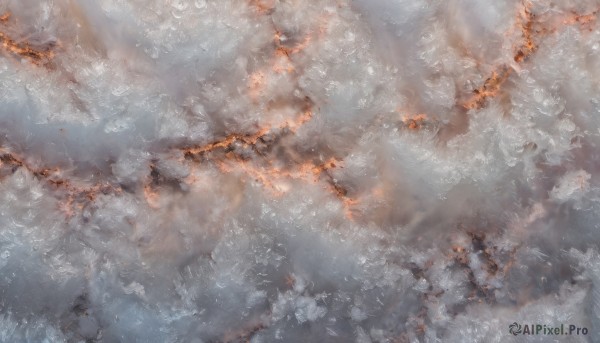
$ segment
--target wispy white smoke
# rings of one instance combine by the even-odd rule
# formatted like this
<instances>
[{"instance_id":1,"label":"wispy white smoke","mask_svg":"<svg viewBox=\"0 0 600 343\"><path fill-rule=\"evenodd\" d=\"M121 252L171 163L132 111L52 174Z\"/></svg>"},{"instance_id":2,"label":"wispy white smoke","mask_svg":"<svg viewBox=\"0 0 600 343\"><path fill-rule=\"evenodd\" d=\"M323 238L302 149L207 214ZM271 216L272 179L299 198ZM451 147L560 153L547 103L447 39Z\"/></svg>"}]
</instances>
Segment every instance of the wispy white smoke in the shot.
<instances>
[{"instance_id":1,"label":"wispy white smoke","mask_svg":"<svg viewBox=\"0 0 600 343\"><path fill-rule=\"evenodd\" d=\"M98 0L7 0L0 5L0 342L508 342L510 323L575 324L589 329L588 335L568 337L582 343L600 338L599 200L600 88L599 1L365 0Z\"/></svg>"}]
</instances>

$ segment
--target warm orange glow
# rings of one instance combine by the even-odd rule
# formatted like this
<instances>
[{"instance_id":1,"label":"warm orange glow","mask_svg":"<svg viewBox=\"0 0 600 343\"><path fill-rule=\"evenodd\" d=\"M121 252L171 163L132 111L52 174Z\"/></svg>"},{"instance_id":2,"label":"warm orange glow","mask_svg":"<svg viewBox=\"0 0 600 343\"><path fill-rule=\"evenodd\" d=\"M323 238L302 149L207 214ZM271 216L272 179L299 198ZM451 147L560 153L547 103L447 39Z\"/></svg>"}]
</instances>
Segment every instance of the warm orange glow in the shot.
<instances>
[{"instance_id":1,"label":"warm orange glow","mask_svg":"<svg viewBox=\"0 0 600 343\"><path fill-rule=\"evenodd\" d=\"M292 289L295 284L296 280L294 276L295 275L289 274L287 276L286 274L285 281L284 279L286 286L287 286Z\"/></svg>"},{"instance_id":2,"label":"warm orange glow","mask_svg":"<svg viewBox=\"0 0 600 343\"><path fill-rule=\"evenodd\" d=\"M537 51L538 47L536 40L539 40L541 36L554 32L561 27L545 27L541 25L541 20L532 12L530 3L524 2L518 14L517 24L522 38L521 42L514 48L515 52L513 59L517 63L523 63L533 54ZM461 104L465 109L477 109L485 106L487 99L497 96L500 91L502 86L513 70L504 65L498 67L492 72L491 76L487 78L482 86L472 92L475 93L466 101ZM595 22L599 11L598 10L586 15L580 15L572 12L568 17L558 21L563 25L580 25L584 28Z\"/></svg>"},{"instance_id":3,"label":"warm orange glow","mask_svg":"<svg viewBox=\"0 0 600 343\"><path fill-rule=\"evenodd\" d=\"M275 0L250 0L250 5L255 8L256 11L261 14L267 14L271 12L274 8L275 4Z\"/></svg>"},{"instance_id":4,"label":"warm orange glow","mask_svg":"<svg viewBox=\"0 0 600 343\"><path fill-rule=\"evenodd\" d=\"M519 63L523 61L532 54L534 53L537 48L537 44L533 40L535 33L541 31L534 31L535 16L531 11L531 4L524 4L522 9L520 13L518 22L522 32L523 41L517 49L514 58L515 62Z\"/></svg>"},{"instance_id":5,"label":"warm orange glow","mask_svg":"<svg viewBox=\"0 0 600 343\"><path fill-rule=\"evenodd\" d=\"M241 142L248 146L249 145L255 145L259 139L263 137L270 132L271 128L269 127L259 129L255 134L241 135L243 134L231 134L226 137L222 140L211 143L207 145L197 147L187 148L183 149L185 155L197 155L209 152L220 149L225 149L230 147L236 142Z\"/></svg>"},{"instance_id":6,"label":"warm orange glow","mask_svg":"<svg viewBox=\"0 0 600 343\"><path fill-rule=\"evenodd\" d=\"M265 75L263 72L258 71L250 74L248 84L249 91L248 92L251 99L256 102L263 93L266 84Z\"/></svg>"},{"instance_id":7,"label":"warm orange glow","mask_svg":"<svg viewBox=\"0 0 600 343\"><path fill-rule=\"evenodd\" d=\"M503 66L499 71L494 71L491 76L487 79L481 87L473 91L473 95L470 99L463 103L463 107L467 109L475 109L482 108L485 104L487 99L493 97L497 96L503 83L507 80L510 74L511 70Z\"/></svg>"},{"instance_id":8,"label":"warm orange glow","mask_svg":"<svg viewBox=\"0 0 600 343\"><path fill-rule=\"evenodd\" d=\"M83 208L82 203L93 202L100 193L105 194L120 194L122 191L120 187L115 185L98 183L91 186L81 186L70 180L60 177L61 170L58 168L36 168L26 163L24 159L19 157L13 153L5 152L0 150L0 167L8 167L13 172L20 168L24 168L48 187L63 191L65 195L65 199L59 205L59 209L69 218L74 215L74 207Z\"/></svg>"},{"instance_id":9,"label":"warm orange glow","mask_svg":"<svg viewBox=\"0 0 600 343\"><path fill-rule=\"evenodd\" d=\"M160 197L158 193L149 185L145 185L144 188L144 197L146 201L150 207L155 209L159 208L159 203Z\"/></svg>"},{"instance_id":10,"label":"warm orange glow","mask_svg":"<svg viewBox=\"0 0 600 343\"><path fill-rule=\"evenodd\" d=\"M272 69L276 74L292 73L296 70L292 62L290 61L289 56L285 55L281 56L283 55L277 53L280 50L277 50L275 58L274 59Z\"/></svg>"},{"instance_id":11,"label":"warm orange glow","mask_svg":"<svg viewBox=\"0 0 600 343\"><path fill-rule=\"evenodd\" d=\"M426 122L428 118L426 114L418 114L414 115L403 115L402 117L402 121L406 126L407 127L412 130L417 130L421 128Z\"/></svg>"},{"instance_id":12,"label":"warm orange glow","mask_svg":"<svg viewBox=\"0 0 600 343\"><path fill-rule=\"evenodd\" d=\"M4 49L12 53L13 54L29 60L35 64L43 64L53 58L54 55L52 51L49 50L45 51L39 51L34 49L27 43L18 43L6 36L4 33L0 32L0 43Z\"/></svg>"},{"instance_id":13,"label":"warm orange glow","mask_svg":"<svg viewBox=\"0 0 600 343\"><path fill-rule=\"evenodd\" d=\"M284 41L283 36L279 31L275 31L274 38L276 49L275 54L279 56L285 56L289 57L291 55L296 54L302 51L307 48L310 44L312 39L310 34L306 35L301 42L297 44L292 47L286 47L283 42Z\"/></svg>"},{"instance_id":14,"label":"warm orange glow","mask_svg":"<svg viewBox=\"0 0 600 343\"><path fill-rule=\"evenodd\" d=\"M0 22L5 22L9 20L12 14L11 12L7 12L1 15L0 16Z\"/></svg>"},{"instance_id":15,"label":"warm orange glow","mask_svg":"<svg viewBox=\"0 0 600 343\"><path fill-rule=\"evenodd\" d=\"M577 24L583 26L581 27L587 28L591 30L592 29L587 27L596 22L598 13L599 13L599 9L587 15L580 15L576 13L570 13L572 14L561 22L565 25L573 25Z\"/></svg>"},{"instance_id":16,"label":"warm orange glow","mask_svg":"<svg viewBox=\"0 0 600 343\"><path fill-rule=\"evenodd\" d=\"M18 42L11 38L3 32L0 32L0 44L4 50L12 54L26 59L35 64L40 65L48 63L54 56L54 52L51 50L52 46L49 46L45 48L33 48L29 42ZM11 13L7 12L0 16L0 22L3 23L7 22L11 17Z\"/></svg>"},{"instance_id":17,"label":"warm orange glow","mask_svg":"<svg viewBox=\"0 0 600 343\"><path fill-rule=\"evenodd\" d=\"M287 120L279 127L282 128L287 128L291 131L295 133L297 130L299 128L312 119L313 114L311 110L306 110L306 111L296 118L297 119L291 120Z\"/></svg>"}]
</instances>

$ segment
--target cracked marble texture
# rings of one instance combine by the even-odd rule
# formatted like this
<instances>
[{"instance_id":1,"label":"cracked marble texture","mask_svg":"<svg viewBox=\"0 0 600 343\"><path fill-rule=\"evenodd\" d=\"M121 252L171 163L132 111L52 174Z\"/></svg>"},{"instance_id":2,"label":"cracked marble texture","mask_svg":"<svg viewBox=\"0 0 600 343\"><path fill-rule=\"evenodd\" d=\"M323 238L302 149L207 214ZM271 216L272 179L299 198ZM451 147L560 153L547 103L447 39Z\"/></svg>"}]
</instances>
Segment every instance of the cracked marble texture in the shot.
<instances>
[{"instance_id":1,"label":"cracked marble texture","mask_svg":"<svg viewBox=\"0 0 600 343\"><path fill-rule=\"evenodd\" d=\"M8 0L0 2L0 342L213 342L347 342L370 343L431 342L545 342L546 336L511 336L510 323L574 324L588 329L588 335L561 337L566 342L600 342L600 33L598 0L101 0Z\"/></svg>"}]
</instances>

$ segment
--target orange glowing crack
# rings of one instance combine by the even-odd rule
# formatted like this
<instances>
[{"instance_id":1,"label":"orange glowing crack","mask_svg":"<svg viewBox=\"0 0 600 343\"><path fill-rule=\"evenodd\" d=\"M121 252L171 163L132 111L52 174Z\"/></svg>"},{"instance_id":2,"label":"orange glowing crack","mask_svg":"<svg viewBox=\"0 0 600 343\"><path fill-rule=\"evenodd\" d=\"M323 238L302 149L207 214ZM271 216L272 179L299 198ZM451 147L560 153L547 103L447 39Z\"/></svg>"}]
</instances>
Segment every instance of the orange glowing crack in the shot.
<instances>
[{"instance_id":1,"label":"orange glowing crack","mask_svg":"<svg viewBox=\"0 0 600 343\"><path fill-rule=\"evenodd\" d=\"M318 164L308 161L296 165L287 169L267 166L267 167L256 166L253 161L245 160L231 151L226 153L221 157L214 160L215 165L224 173L230 173L237 167L255 181L259 183L274 196L280 196L288 192L286 181L291 180L300 180L306 182L317 183L324 173L339 166L340 161L332 157L324 163ZM217 149L228 150L236 141L241 141L250 146L255 144L271 130L265 128L254 134L250 135L233 134L220 141L201 147L184 149L184 154L189 157L213 151ZM358 200L347 197L347 191L329 176L328 185L329 190L341 201L347 217L352 218L351 208L357 204ZM288 127L292 132L312 118L312 111L307 111L294 121L286 121L281 127ZM157 205L157 193L148 185L144 192L147 202L151 205Z\"/></svg>"},{"instance_id":2,"label":"orange glowing crack","mask_svg":"<svg viewBox=\"0 0 600 343\"><path fill-rule=\"evenodd\" d=\"M405 125L408 128L412 130L419 130L425 125L428 118L426 114L417 114L415 115L403 115L402 117L402 121Z\"/></svg>"},{"instance_id":3,"label":"orange glowing crack","mask_svg":"<svg viewBox=\"0 0 600 343\"><path fill-rule=\"evenodd\" d=\"M461 105L466 109L478 109L484 107L488 99L497 96L501 89L501 87L510 75L512 70L505 65L502 65L492 72L491 76L487 78L482 86L474 90L472 96ZM516 49L514 58L515 62L520 63L524 61L528 57L536 51L537 45L533 42L534 32L533 28L535 16L531 11L530 6L524 3L523 6L519 12L518 23L523 41Z\"/></svg>"},{"instance_id":4,"label":"orange glowing crack","mask_svg":"<svg viewBox=\"0 0 600 343\"><path fill-rule=\"evenodd\" d=\"M531 11L531 5L524 4L521 12L519 18L519 23L521 30L523 41L520 46L516 49L517 51L514 57L515 62L519 63L523 61L537 50L537 45L534 41L534 34L542 32L534 30L535 19L535 15Z\"/></svg>"},{"instance_id":5,"label":"orange glowing crack","mask_svg":"<svg viewBox=\"0 0 600 343\"><path fill-rule=\"evenodd\" d=\"M303 125L311 120L313 116L313 114L312 110L308 109L307 109L299 116L294 120L287 120L279 127L283 129L287 128L294 133Z\"/></svg>"},{"instance_id":6,"label":"orange glowing crack","mask_svg":"<svg viewBox=\"0 0 600 343\"><path fill-rule=\"evenodd\" d=\"M37 65L41 65L46 63L54 57L54 53L51 49L54 45L50 45L44 49L37 49L31 46L31 44L27 42L20 43L11 38L5 32L0 32L0 44L3 49L14 55L24 58ZM10 19L12 13L8 12L0 16L0 22L5 23Z\"/></svg>"},{"instance_id":7,"label":"orange glowing crack","mask_svg":"<svg viewBox=\"0 0 600 343\"><path fill-rule=\"evenodd\" d=\"M341 202L343 207L346 218L352 220L354 219L352 208L356 206L359 202L359 199L351 198L347 196L347 190L335 183L331 183L331 186L336 195Z\"/></svg>"},{"instance_id":8,"label":"orange glowing crack","mask_svg":"<svg viewBox=\"0 0 600 343\"><path fill-rule=\"evenodd\" d=\"M238 165L245 173L258 182L274 196L281 196L287 193L289 187L284 183L288 180L298 180L306 182L315 183L322 179L324 174L326 175L327 184L327 188L341 203L344 209L345 216L349 219L353 219L352 208L358 204L358 199L349 197L348 190L335 181L331 175L326 172L340 166L340 161L334 158L330 158L329 160L321 164L315 164L311 162L305 162L295 167L285 170L274 167L267 168L257 167L248 161L239 161ZM230 172L233 170L222 162L217 164L222 172Z\"/></svg>"},{"instance_id":9,"label":"orange glowing crack","mask_svg":"<svg viewBox=\"0 0 600 343\"><path fill-rule=\"evenodd\" d=\"M336 158L331 158L325 162L321 164L317 165L311 162L306 162L302 163L296 171L295 178L302 178L308 180L310 175L314 176L313 177L313 181L316 182L319 176L324 172L337 167L340 162Z\"/></svg>"},{"instance_id":10,"label":"orange glowing crack","mask_svg":"<svg viewBox=\"0 0 600 343\"><path fill-rule=\"evenodd\" d=\"M531 4L524 2L519 12L517 24L521 33L522 40L519 45L515 48L515 53L513 58L516 63L523 63L532 55L537 51L539 45L536 42L536 38L540 39L540 37L556 31L561 27L550 28L542 27L539 20L531 10ZM500 92L502 86L511 74L513 70L506 65L499 66L492 72L491 76L487 78L482 86L474 90L472 96L461 105L466 109L478 109L484 107L488 99L497 96ZM580 15L576 13L572 13L566 18L560 21L562 26L571 25L579 25L583 28L593 23L595 23L599 9L590 14L584 15Z\"/></svg>"},{"instance_id":11,"label":"orange glowing crack","mask_svg":"<svg viewBox=\"0 0 600 343\"><path fill-rule=\"evenodd\" d=\"M231 134L226 137L222 140L211 143L207 145L196 147L187 148L183 149L184 155L189 156L199 155L210 152L220 149L225 149L231 148L233 144L237 142L241 142L247 146L252 146L256 144L258 140L262 138L271 131L271 127L260 128L256 133L247 135L239 134Z\"/></svg>"},{"instance_id":12,"label":"orange glowing crack","mask_svg":"<svg viewBox=\"0 0 600 343\"><path fill-rule=\"evenodd\" d=\"M307 34L302 41L291 47L286 47L284 43L285 37L279 30L275 29L274 39L275 49L273 66L272 70L278 73L286 72L290 73L295 70L294 64L293 64L291 59L291 55L297 54L301 52L307 48L311 43L312 39L312 33Z\"/></svg>"},{"instance_id":13,"label":"orange glowing crack","mask_svg":"<svg viewBox=\"0 0 600 343\"><path fill-rule=\"evenodd\" d=\"M237 159L232 160L242 171L261 184L274 195L279 196L287 193L288 189L284 182L291 180L300 180L306 182L317 183L322 174L330 169L334 168L340 164L338 160L332 158L322 164L315 164L311 162L305 162L293 167L284 169L270 166L264 167L254 165L253 161L248 161ZM220 170L227 173L231 172L235 169L225 159L216 163ZM340 190L338 193L345 193Z\"/></svg>"},{"instance_id":14,"label":"orange glowing crack","mask_svg":"<svg viewBox=\"0 0 600 343\"><path fill-rule=\"evenodd\" d=\"M83 203L91 202L95 201L99 193L106 194L112 193L117 194L121 194L121 187L100 183L87 187L78 186L69 180L56 176L61 171L57 168L47 168L37 169L27 164L24 160L11 153L0 151L0 168L8 168L12 174L19 168L24 168L39 180L43 182L49 187L64 190L66 194L66 200L59 204L59 208L69 219L74 213L75 201L79 209L83 208Z\"/></svg>"},{"instance_id":15,"label":"orange glowing crack","mask_svg":"<svg viewBox=\"0 0 600 343\"><path fill-rule=\"evenodd\" d=\"M246 147L254 147L258 142L269 134L274 133L277 128L280 129L279 135L285 134L286 129L293 133L295 133L299 128L312 119L313 115L311 107L310 99L306 98L303 112L295 118L286 120L276 127L266 126L259 128L255 133L249 134L241 134L235 133L227 135L224 139L220 140L202 146L182 148L185 156L189 158L218 150L230 150L234 144L240 142Z\"/></svg>"},{"instance_id":16,"label":"orange glowing crack","mask_svg":"<svg viewBox=\"0 0 600 343\"><path fill-rule=\"evenodd\" d=\"M259 141L268 146L273 140L263 139L269 134L280 137L289 133L294 133L301 127L311 120L313 116L311 100L307 97L305 107L297 117L283 121L280 125L262 127L252 134L230 134L223 139L203 146L182 148L186 160L193 160L212 152L221 151L222 154L208 157L222 173L230 173L236 170L240 170L275 196L281 196L289 190L288 180L299 180L305 182L317 183L328 170L335 168L339 165L339 161L332 158L321 164L316 164L310 161L296 163L285 169L271 166L271 162L267 159L262 166L257 166L256 162L265 158L259 155L259 159L249 159L233 150L234 144L239 143L246 147L255 148ZM347 191L328 175L327 188L342 204L347 217L352 218L351 208L359 202L347 196ZM250 97L256 99L262 92L265 82L265 73L260 70L250 75L248 83ZM275 53L288 59L290 54L298 53L310 43L310 38L305 38L303 42L291 49L285 48L281 45L281 34L276 30L275 40L278 47ZM145 196L149 204L156 204L157 195L150 185L145 190ZM413 118L420 126L426 117L423 115ZM187 182L193 182L192 178L188 178Z\"/></svg>"},{"instance_id":17,"label":"orange glowing crack","mask_svg":"<svg viewBox=\"0 0 600 343\"><path fill-rule=\"evenodd\" d=\"M54 57L54 53L50 50L37 50L33 48L27 43L19 43L8 37L5 33L0 32L0 43L5 50L13 54L27 59L31 62L35 64L43 64L50 60Z\"/></svg>"},{"instance_id":18,"label":"orange glowing crack","mask_svg":"<svg viewBox=\"0 0 600 343\"><path fill-rule=\"evenodd\" d=\"M467 109L478 109L484 107L485 104L488 98L491 98L497 96L503 84L508 78L511 72L511 70L505 67L497 71L492 72L492 75L486 80L482 86L472 92L475 94L467 101L463 103L463 107Z\"/></svg>"},{"instance_id":19,"label":"orange glowing crack","mask_svg":"<svg viewBox=\"0 0 600 343\"><path fill-rule=\"evenodd\" d=\"M296 54L308 47L311 41L311 37L310 34L305 37L303 41L292 47L287 47L283 45L284 38L282 33L275 29L274 39L275 49L270 65L270 70L276 74L292 74L296 69L290 55ZM248 94L252 101L256 103L264 93L264 91L268 83L268 77L273 74L266 68L261 70L257 70L249 75L247 84L248 90Z\"/></svg>"},{"instance_id":20,"label":"orange glowing crack","mask_svg":"<svg viewBox=\"0 0 600 343\"><path fill-rule=\"evenodd\" d=\"M268 83L269 76L272 75L271 71L277 74L292 74L296 69L291 57L291 55L299 53L308 47L312 39L309 33L301 42L292 47L287 47L283 45L284 37L276 28L275 30L274 39L275 49L270 65L270 71L267 69L258 70L252 73L248 78L247 86L248 88L248 94L252 101L256 103L264 93L264 91Z\"/></svg>"},{"instance_id":21,"label":"orange glowing crack","mask_svg":"<svg viewBox=\"0 0 600 343\"><path fill-rule=\"evenodd\" d=\"M299 43L292 47L285 47L283 43L283 37L281 33L277 31L275 35L276 55L285 56L289 57L291 55L296 54L306 49L310 44L312 39L310 34L306 35L303 40L303 41Z\"/></svg>"},{"instance_id":22,"label":"orange glowing crack","mask_svg":"<svg viewBox=\"0 0 600 343\"><path fill-rule=\"evenodd\" d=\"M591 31L592 29L590 24L596 23L598 12L599 14L600 10L596 10L591 13L586 15L582 15L572 12L570 16L562 21L562 24L567 25L576 25L576 24L580 25L584 28L586 28Z\"/></svg>"},{"instance_id":23,"label":"orange glowing crack","mask_svg":"<svg viewBox=\"0 0 600 343\"><path fill-rule=\"evenodd\" d=\"M293 47L285 47L282 43L282 35L276 31L275 38L275 42L276 48L274 53L272 65L271 69L277 74L288 73L288 74L293 73L296 69L291 59L291 55L296 54L300 52L309 46L311 39L310 35L306 36L302 42Z\"/></svg>"}]
</instances>

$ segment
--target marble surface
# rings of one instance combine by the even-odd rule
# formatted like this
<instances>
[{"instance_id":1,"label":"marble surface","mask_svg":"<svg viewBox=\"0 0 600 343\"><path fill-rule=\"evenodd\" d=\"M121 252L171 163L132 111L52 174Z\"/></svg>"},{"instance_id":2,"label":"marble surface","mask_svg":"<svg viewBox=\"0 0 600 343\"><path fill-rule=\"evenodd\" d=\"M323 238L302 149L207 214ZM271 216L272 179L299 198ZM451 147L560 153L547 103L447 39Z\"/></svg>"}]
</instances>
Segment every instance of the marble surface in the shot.
<instances>
[{"instance_id":1,"label":"marble surface","mask_svg":"<svg viewBox=\"0 0 600 343\"><path fill-rule=\"evenodd\" d=\"M548 336L511 335L510 324L578 325L589 334L559 337L566 342L597 342L600 338L600 154L600 39L599 0L99 0L5 0L0 5L0 342L194 342L547 342Z\"/></svg>"}]
</instances>

